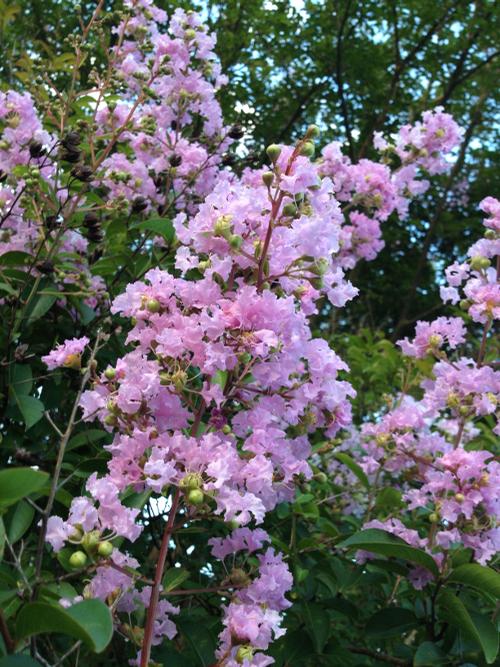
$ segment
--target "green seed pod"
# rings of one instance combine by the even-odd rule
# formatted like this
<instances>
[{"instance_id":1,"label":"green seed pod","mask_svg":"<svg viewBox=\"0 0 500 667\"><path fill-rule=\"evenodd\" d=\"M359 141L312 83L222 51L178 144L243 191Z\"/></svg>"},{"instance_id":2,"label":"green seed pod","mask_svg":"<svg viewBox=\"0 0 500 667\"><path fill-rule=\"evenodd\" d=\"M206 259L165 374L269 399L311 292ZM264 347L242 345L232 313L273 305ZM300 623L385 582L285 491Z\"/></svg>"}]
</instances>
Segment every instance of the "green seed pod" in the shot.
<instances>
[{"instance_id":1,"label":"green seed pod","mask_svg":"<svg viewBox=\"0 0 500 667\"><path fill-rule=\"evenodd\" d=\"M306 157L311 157L314 155L315 151L315 147L313 143L309 141L307 141L301 146L300 151L300 155L302 155Z\"/></svg>"},{"instance_id":2,"label":"green seed pod","mask_svg":"<svg viewBox=\"0 0 500 667\"><path fill-rule=\"evenodd\" d=\"M156 299L149 299L146 303L146 309L151 313L157 313L161 310L161 306L160 302Z\"/></svg>"},{"instance_id":3,"label":"green seed pod","mask_svg":"<svg viewBox=\"0 0 500 667\"><path fill-rule=\"evenodd\" d=\"M271 161L271 162L275 163L278 159L281 153L281 147L276 144L272 144L267 147L266 152L267 155Z\"/></svg>"},{"instance_id":4,"label":"green seed pod","mask_svg":"<svg viewBox=\"0 0 500 667\"><path fill-rule=\"evenodd\" d=\"M274 173L270 171L266 172L262 174L262 179L266 187L270 188L272 185L274 181Z\"/></svg>"},{"instance_id":5,"label":"green seed pod","mask_svg":"<svg viewBox=\"0 0 500 667\"><path fill-rule=\"evenodd\" d=\"M439 522L439 515L435 512L434 512L429 515L429 520L431 523L435 523Z\"/></svg>"},{"instance_id":6,"label":"green seed pod","mask_svg":"<svg viewBox=\"0 0 500 667\"><path fill-rule=\"evenodd\" d=\"M70 556L69 560L69 564L72 568L77 569L83 568L87 562L87 558L86 554L82 551L76 551Z\"/></svg>"},{"instance_id":7,"label":"green seed pod","mask_svg":"<svg viewBox=\"0 0 500 667\"><path fill-rule=\"evenodd\" d=\"M229 243L231 248L234 250L239 250L241 247L243 242L243 238L241 236L237 235L232 235L229 239Z\"/></svg>"},{"instance_id":8,"label":"green seed pod","mask_svg":"<svg viewBox=\"0 0 500 667\"><path fill-rule=\"evenodd\" d=\"M181 479L179 483L179 487L183 490L190 490L199 489L202 483L202 477L197 473L188 473Z\"/></svg>"},{"instance_id":9,"label":"green seed pod","mask_svg":"<svg viewBox=\"0 0 500 667\"><path fill-rule=\"evenodd\" d=\"M314 139L320 136L320 130L318 126L314 124L311 124L308 128L306 132L306 138L310 139Z\"/></svg>"},{"instance_id":10,"label":"green seed pod","mask_svg":"<svg viewBox=\"0 0 500 667\"><path fill-rule=\"evenodd\" d=\"M289 217L293 217L295 216L297 212L297 208L295 204L291 202L289 202L283 206L282 212L284 216Z\"/></svg>"},{"instance_id":11,"label":"green seed pod","mask_svg":"<svg viewBox=\"0 0 500 667\"><path fill-rule=\"evenodd\" d=\"M225 424L222 428L222 430L223 434L227 435L231 434L232 430L230 426L231 425Z\"/></svg>"},{"instance_id":12,"label":"green seed pod","mask_svg":"<svg viewBox=\"0 0 500 667\"><path fill-rule=\"evenodd\" d=\"M471 258L469 262L470 266L472 270L480 270L489 268L491 264L490 260L487 258L479 255Z\"/></svg>"},{"instance_id":13,"label":"green seed pod","mask_svg":"<svg viewBox=\"0 0 500 667\"><path fill-rule=\"evenodd\" d=\"M112 543L109 541L104 541L99 544L98 547L97 551L100 556L107 558L112 554L114 548Z\"/></svg>"},{"instance_id":14,"label":"green seed pod","mask_svg":"<svg viewBox=\"0 0 500 667\"><path fill-rule=\"evenodd\" d=\"M202 504L204 500L204 492L199 489L191 489L187 495L187 500L189 504L193 505L198 506Z\"/></svg>"}]
</instances>

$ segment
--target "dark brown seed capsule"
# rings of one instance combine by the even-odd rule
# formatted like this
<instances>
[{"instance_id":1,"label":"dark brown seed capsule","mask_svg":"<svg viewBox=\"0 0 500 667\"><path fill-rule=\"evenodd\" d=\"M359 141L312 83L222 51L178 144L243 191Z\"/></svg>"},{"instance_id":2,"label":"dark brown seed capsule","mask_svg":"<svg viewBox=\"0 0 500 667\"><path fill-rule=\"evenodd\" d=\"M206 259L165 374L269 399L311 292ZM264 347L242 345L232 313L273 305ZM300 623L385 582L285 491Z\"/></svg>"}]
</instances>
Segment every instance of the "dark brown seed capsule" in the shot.
<instances>
[{"instance_id":1,"label":"dark brown seed capsule","mask_svg":"<svg viewBox=\"0 0 500 667\"><path fill-rule=\"evenodd\" d=\"M93 172L90 166L84 165L76 165L71 171L71 175L83 182L89 182L92 178Z\"/></svg>"},{"instance_id":2,"label":"dark brown seed capsule","mask_svg":"<svg viewBox=\"0 0 500 667\"><path fill-rule=\"evenodd\" d=\"M148 205L147 201L144 197L140 196L134 199L132 203L132 207L131 208L133 213L139 213L146 209Z\"/></svg>"},{"instance_id":3,"label":"dark brown seed capsule","mask_svg":"<svg viewBox=\"0 0 500 667\"><path fill-rule=\"evenodd\" d=\"M244 131L243 127L239 124L234 124L236 125L233 125L229 132L229 137L238 140L236 139L241 139L244 135Z\"/></svg>"},{"instance_id":4,"label":"dark brown seed capsule","mask_svg":"<svg viewBox=\"0 0 500 667\"><path fill-rule=\"evenodd\" d=\"M83 223L84 227L93 227L99 224L99 218L97 214L91 211L84 216Z\"/></svg>"},{"instance_id":5,"label":"dark brown seed capsule","mask_svg":"<svg viewBox=\"0 0 500 667\"><path fill-rule=\"evenodd\" d=\"M235 164L236 160L235 156L232 154L228 153L222 157L222 165L227 166L231 166Z\"/></svg>"},{"instance_id":6,"label":"dark brown seed capsule","mask_svg":"<svg viewBox=\"0 0 500 667\"><path fill-rule=\"evenodd\" d=\"M59 223L57 219L57 216L53 215L50 215L45 218L45 225L48 231L50 231L59 227Z\"/></svg>"},{"instance_id":7,"label":"dark brown seed capsule","mask_svg":"<svg viewBox=\"0 0 500 667\"><path fill-rule=\"evenodd\" d=\"M31 140L29 144L29 152L31 157L34 158L38 158L44 155L46 151L43 147L43 146L42 142L34 140Z\"/></svg>"},{"instance_id":8,"label":"dark brown seed capsule","mask_svg":"<svg viewBox=\"0 0 500 667\"><path fill-rule=\"evenodd\" d=\"M172 167L176 167L180 165L182 162L182 157L174 154L169 157L169 162Z\"/></svg>"},{"instance_id":9,"label":"dark brown seed capsule","mask_svg":"<svg viewBox=\"0 0 500 667\"><path fill-rule=\"evenodd\" d=\"M80 160L81 152L82 151L76 150L71 150L67 149L63 151L62 150L61 156L60 156L62 160L72 163L76 163Z\"/></svg>"},{"instance_id":10,"label":"dark brown seed capsule","mask_svg":"<svg viewBox=\"0 0 500 667\"><path fill-rule=\"evenodd\" d=\"M82 140L80 133L76 131L69 131L64 137L61 142L63 146L69 150L73 150L78 147Z\"/></svg>"},{"instance_id":11,"label":"dark brown seed capsule","mask_svg":"<svg viewBox=\"0 0 500 667\"><path fill-rule=\"evenodd\" d=\"M41 273L45 275L49 275L54 272L54 267L53 263L48 260L44 260L46 261L38 262L37 267L40 272Z\"/></svg>"}]
</instances>

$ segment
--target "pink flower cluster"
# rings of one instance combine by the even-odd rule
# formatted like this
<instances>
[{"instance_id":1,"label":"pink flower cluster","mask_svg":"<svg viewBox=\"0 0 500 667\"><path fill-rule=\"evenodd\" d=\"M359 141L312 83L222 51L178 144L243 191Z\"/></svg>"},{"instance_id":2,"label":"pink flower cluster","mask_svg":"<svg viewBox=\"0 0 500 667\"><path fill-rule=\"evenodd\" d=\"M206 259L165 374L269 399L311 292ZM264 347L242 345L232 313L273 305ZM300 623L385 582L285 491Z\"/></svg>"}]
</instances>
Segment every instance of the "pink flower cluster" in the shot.
<instances>
[{"instance_id":1,"label":"pink flower cluster","mask_svg":"<svg viewBox=\"0 0 500 667\"><path fill-rule=\"evenodd\" d=\"M499 315L485 295L478 297L481 286L491 294L498 293L500 274L500 259L497 241L499 201L488 197L480 207L491 216L485 223L487 230L483 239L472 246L468 254L473 259L462 265L454 264L445 271L452 288L444 288L445 297L466 278L465 294L471 298L465 308L473 322L484 323L484 333L476 360L461 355L454 359L447 356L444 345L453 350L466 343L467 328L463 319L441 317L430 323L417 322L415 339L399 341L404 354L421 359L429 355L435 359L432 373L421 381L422 397L418 401L408 395L399 396L395 406L376 422L365 424L361 430L361 438L352 446L359 450L359 462L374 484L383 488L387 483L400 489L408 511L427 522L428 529L425 538L414 530L409 531L401 520L390 517L384 522L372 521L365 524L365 528L380 528L397 535L414 546L428 550L441 568L447 565L446 553L460 546L470 548L476 561L485 565L500 549L500 504L498 498L500 466L490 451L479 449L473 440L482 432L475 424L486 418L495 423L494 432L499 436L500 372L486 363L488 335L493 319ZM414 586L422 587L431 575L417 568L412 574ZM490 268L490 260L496 260L497 269ZM478 258L478 247L483 254Z\"/></svg>"}]
</instances>

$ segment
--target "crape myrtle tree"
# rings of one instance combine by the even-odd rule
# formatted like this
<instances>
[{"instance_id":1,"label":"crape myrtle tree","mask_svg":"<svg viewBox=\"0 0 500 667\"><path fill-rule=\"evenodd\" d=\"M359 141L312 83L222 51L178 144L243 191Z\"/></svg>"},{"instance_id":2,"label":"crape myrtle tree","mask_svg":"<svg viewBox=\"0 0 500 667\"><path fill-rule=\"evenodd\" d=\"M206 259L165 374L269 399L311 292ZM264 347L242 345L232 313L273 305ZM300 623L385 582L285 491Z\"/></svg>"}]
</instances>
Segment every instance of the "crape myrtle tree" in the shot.
<instances>
[{"instance_id":1,"label":"crape myrtle tree","mask_svg":"<svg viewBox=\"0 0 500 667\"><path fill-rule=\"evenodd\" d=\"M394 347L374 341L366 363L355 354L351 371L329 343L328 322L357 298L356 266L374 260L383 247L382 230L392 220L402 221L454 167L467 133L439 104L386 133L383 119L373 136L372 158L353 154L342 141L320 142L318 125L309 124L288 144L277 135L257 164L241 163L244 127L226 119L218 99L231 86L214 51L215 39L196 12L177 8L167 13L147 0L129 0L120 11L109 12L102 1L88 15L76 7L79 30L68 39L69 72L58 75L39 67L23 85L0 92L0 276L2 323L2 469L0 473L0 637L1 665L245 665L482 665L495 663L498 646L497 619L500 579L496 571L499 466L494 453L500 376L495 363L494 319L499 317L500 202L490 195L475 203L485 221L471 248L443 271L441 296L448 314L423 321Z\"/></svg>"}]
</instances>

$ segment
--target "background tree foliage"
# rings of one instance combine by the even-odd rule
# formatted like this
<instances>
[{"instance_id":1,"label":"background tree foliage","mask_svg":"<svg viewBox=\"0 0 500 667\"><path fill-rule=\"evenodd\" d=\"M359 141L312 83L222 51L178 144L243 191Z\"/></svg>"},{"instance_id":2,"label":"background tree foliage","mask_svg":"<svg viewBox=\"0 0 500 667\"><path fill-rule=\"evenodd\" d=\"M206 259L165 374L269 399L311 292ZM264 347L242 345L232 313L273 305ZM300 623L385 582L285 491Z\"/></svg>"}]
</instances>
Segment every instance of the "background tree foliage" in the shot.
<instances>
[{"instance_id":1,"label":"background tree foliage","mask_svg":"<svg viewBox=\"0 0 500 667\"><path fill-rule=\"evenodd\" d=\"M426 109L442 103L466 129L457 164L449 176L438 178L424 199L413 206L407 221L388 220L384 227L385 249L372 263L363 263L350 278L360 288L360 297L343 310L339 321L325 308L317 322L318 334L328 337L351 365L359 393L354 412L358 419L381 408L384 395L399 387L404 364L390 341L406 333L418 318L440 314L436 275L478 235L479 217L475 205L484 196L498 192L499 180L495 155L498 138L499 10L495 1L407 0L342 0L304 1L230 0L226 2L159 2L168 12L178 5L201 10L218 36L217 52L231 83L220 95L227 121L242 123L247 130L241 166L263 160L263 148L269 143L296 139L312 121L320 124L324 143L335 139L345 142L352 157L372 156L371 140L374 130L390 131ZM301 490L294 506L281 506L269 529L288 558L295 575L294 605L286 620L290 632L272 649L278 665L297 667L319 665L485 665L482 649L470 636L458 636L444 625L444 650L431 641L425 627L428 595L415 592L405 578L405 565L380 561L361 568L347 558L332 554L331 545L340 539L341 510L329 502L311 503L315 496L324 501L340 490L318 478ZM0 0L0 87L23 89L40 70L62 85L70 77L72 61L66 41L79 27L71 0ZM157 658L170 666L210 665L217 633L218 609L209 596L200 597L196 613L185 607L179 619L180 638ZM53 435L48 424L35 413L20 427L15 407L10 406L5 421L11 427L2 447L2 465L9 461L50 471L55 460ZM70 482L58 492L57 501L63 509L72 493L92 471L104 471L107 459L102 447L108 434L83 427L71 439L63 468ZM195 587L207 585L203 557L207 528L201 521L197 528L177 532L170 565L188 548L193 548L189 571L179 571L179 579L168 583L173 589L183 584ZM80 380L54 374L44 384L40 397L46 409L66 414ZM28 540L34 509L27 503L10 508L3 518L11 545ZM163 528L163 516L151 508L148 529L132 550L154 561ZM47 351L47 323L32 316L29 327L31 349ZM101 657L91 657L92 665L124 665L129 658L116 643ZM25 364L12 384L26 398L39 380ZM401 502L397 494L373 498L374 516L384 516ZM51 314L61 336L69 337L83 334L57 312ZM475 608L491 605L491 594L486 590L465 590ZM468 182L470 201L448 205L461 181ZM16 596L0 598L8 614L18 603ZM120 353L125 336L118 332L111 342ZM64 639L53 639L61 655L70 644ZM81 2L83 14L89 16L95 3ZM400 608L386 608L397 590ZM358 529L355 518L345 517L352 531ZM107 10L119 9L120 3L109 0ZM4 406L13 399L4 386ZM412 638L411 644L400 641L403 632ZM97 42L91 58L101 57ZM0 581L5 584L8 573L1 571ZM90 71L90 57L82 76Z\"/></svg>"},{"instance_id":2,"label":"background tree foliage","mask_svg":"<svg viewBox=\"0 0 500 667\"><path fill-rule=\"evenodd\" d=\"M326 321L330 330L382 329L396 340L420 317L438 314L440 306L435 276L450 257L462 253L480 224L475 203L498 190L499 180L495 151L498 144L499 9L496 0L447 0L441 4L428 0L324 0L180 1L160 0L159 5L169 11L178 6L200 10L218 37L217 53L232 84L223 91L221 100L227 121L240 121L248 130L245 144L253 161L263 160L262 150L269 142L294 140L313 121L321 125L323 141L339 140L346 143L353 158L373 156L371 142L374 130L392 131L427 108L443 104L466 130L456 168L428 193L424 201L414 205L407 221L389 220L384 229L386 248L373 263L360 265L352 278L362 294L348 309L340 322ZM41 61L55 77L67 76L72 62L64 52L64 42L79 26L72 2L52 0L2 1L0 8L1 80L4 85L20 86L32 76L34 64ZM466 180L470 202L448 207L449 199L461 200L456 188ZM92 3L83 2L83 14L91 13ZM118 9L121 3L108 0L109 9Z\"/></svg>"}]
</instances>

